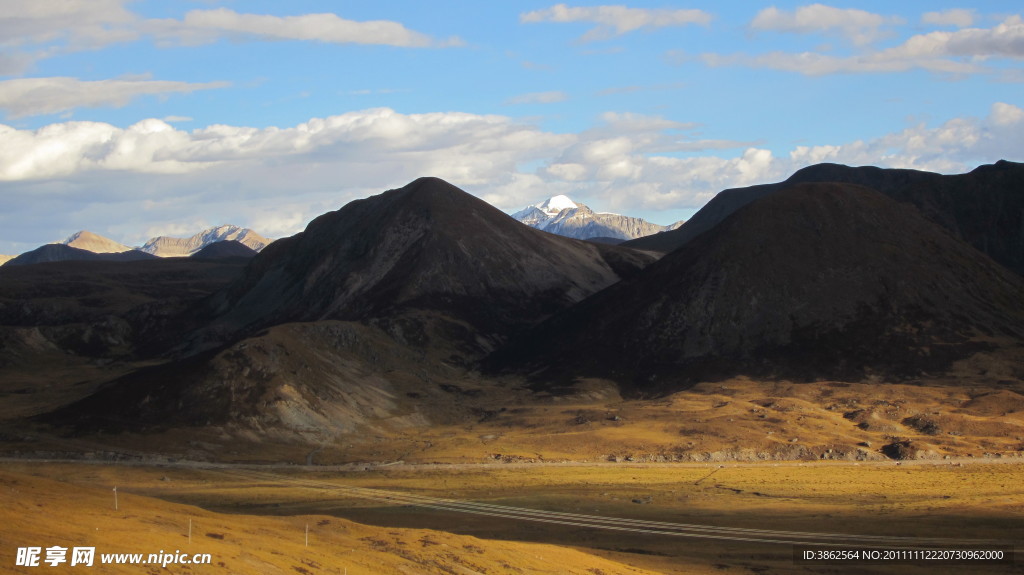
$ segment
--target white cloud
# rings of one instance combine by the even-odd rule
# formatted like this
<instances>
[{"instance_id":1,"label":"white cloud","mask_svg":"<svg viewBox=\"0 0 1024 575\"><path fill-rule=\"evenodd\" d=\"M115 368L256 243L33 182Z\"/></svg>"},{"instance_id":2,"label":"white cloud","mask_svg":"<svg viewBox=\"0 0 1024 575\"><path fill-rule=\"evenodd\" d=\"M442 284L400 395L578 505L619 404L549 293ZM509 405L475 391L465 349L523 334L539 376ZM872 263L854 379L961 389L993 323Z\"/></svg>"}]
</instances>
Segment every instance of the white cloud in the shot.
<instances>
[{"instance_id":1,"label":"white cloud","mask_svg":"<svg viewBox=\"0 0 1024 575\"><path fill-rule=\"evenodd\" d=\"M541 170L541 175L557 186L568 186L578 196L598 198L607 208L660 209L698 206L725 187L768 181L780 174L769 150L748 147L742 142L715 141L711 143L689 137L685 132L692 130L698 125L632 113L607 112L601 116L602 124L580 134L579 139ZM662 154L684 151L704 151L711 149L740 148L740 156L729 158L712 156L676 157Z\"/></svg>"},{"instance_id":2,"label":"white cloud","mask_svg":"<svg viewBox=\"0 0 1024 575\"><path fill-rule=\"evenodd\" d=\"M1006 127L1020 123L1024 120L1024 112L1021 108L1007 103L998 102L992 105L991 116L992 122L997 126Z\"/></svg>"},{"instance_id":3,"label":"white cloud","mask_svg":"<svg viewBox=\"0 0 1024 575\"><path fill-rule=\"evenodd\" d=\"M187 132L155 118L124 128L96 122L62 122L31 131L0 126L0 247L14 241L46 243L84 228L108 234L120 241L134 245L147 239L146 230L176 230L193 233L204 226L223 223L249 226L267 235L290 235L313 217L357 199L426 175L442 177L505 210L517 209L546 196L562 193L613 211L699 207L721 189L781 180L803 166L826 161L922 169L948 173L965 171L983 162L1024 157L1024 111L1018 102L996 102L985 118L953 117L938 125L914 125L893 133L856 141L826 141L782 151L737 142L718 142L713 146L696 136L697 125L654 116L616 112L603 114L597 126L579 133L557 134L504 117L459 113L402 114L383 107L310 120L296 126L260 128L216 124Z\"/></svg>"},{"instance_id":4,"label":"white cloud","mask_svg":"<svg viewBox=\"0 0 1024 575\"><path fill-rule=\"evenodd\" d=\"M901 46L886 51L898 56L913 57L928 55L985 59L999 57L1018 59L1024 58L1024 19L1018 15L1008 17L994 28L968 28L950 32L939 31L913 37Z\"/></svg>"},{"instance_id":5,"label":"white cloud","mask_svg":"<svg viewBox=\"0 0 1024 575\"><path fill-rule=\"evenodd\" d=\"M955 31L939 31L913 36L901 44L887 49L848 56L834 56L813 52L791 53L778 51L759 55L737 54L728 55L709 53L700 55L700 59L709 66L742 66L790 71L812 76L839 73L883 73L922 69L945 74L963 75L996 72L993 68L985 65L987 60L1003 58L1024 59L1024 20L1019 16L1011 16L993 28L967 28Z\"/></svg>"},{"instance_id":6,"label":"white cloud","mask_svg":"<svg viewBox=\"0 0 1024 575\"><path fill-rule=\"evenodd\" d=\"M939 26L951 26L959 28L970 27L974 22L974 9L949 9L944 11L938 11L928 12L922 15L921 22L925 24Z\"/></svg>"},{"instance_id":7,"label":"white cloud","mask_svg":"<svg viewBox=\"0 0 1024 575\"><path fill-rule=\"evenodd\" d=\"M290 128L260 128L214 125L188 132L178 130L162 120L148 119L124 129L98 122L72 122L52 124L38 130L19 130L6 126L0 127L0 180L11 181L63 177L88 172L120 170L144 173L184 173L207 169L238 170L237 176L244 178L256 163L261 170L274 165L303 165L320 170L327 161L331 166L351 168L351 175L364 172L368 186L383 180L410 179L427 174L450 177L466 185L479 184L500 173L515 171L516 163L547 155L569 143L573 137L542 132L531 126L517 124L504 116L485 116L461 113L400 114L384 107L312 120Z\"/></svg>"},{"instance_id":8,"label":"white cloud","mask_svg":"<svg viewBox=\"0 0 1024 575\"><path fill-rule=\"evenodd\" d=\"M172 223L196 231L203 225L229 222L240 225L260 223L273 227L267 234L285 235L297 232L311 218L353 200L429 175L441 177L469 190L483 192L505 187L511 199L520 184L537 193L539 177L522 173L519 167L547 160L575 141L575 135L552 133L499 116L458 113L401 114L384 107L313 119L295 126L261 128L215 125L189 131L177 129L162 120L150 119L125 128L97 122L62 122L27 131L0 124L0 244L24 250L58 239L80 229L109 230L120 241L135 243L146 240L143 230Z\"/></svg>"},{"instance_id":9,"label":"white cloud","mask_svg":"<svg viewBox=\"0 0 1024 575\"><path fill-rule=\"evenodd\" d=\"M568 99L568 95L562 91L548 91L544 92L529 93L516 96L508 99L505 103L510 105L533 104L542 104L562 102Z\"/></svg>"},{"instance_id":10,"label":"white cloud","mask_svg":"<svg viewBox=\"0 0 1024 575\"><path fill-rule=\"evenodd\" d=\"M576 196L596 198L608 209L628 208L657 210L699 206L722 189L782 180L802 167L823 162L928 170L944 173L962 173L980 164L1001 158L1020 159L1024 153L1024 109L1010 103L994 103L986 118L952 118L937 126L917 125L872 139L794 147L788 154L777 155L766 149L754 146L744 148L736 155L709 153L678 157L667 153L685 146L670 135L674 130L667 121L659 123L657 118L634 117L633 128L618 132L608 129L613 123L581 133L577 141L549 163L540 173L555 188ZM646 123L650 130L640 129ZM614 120L611 114L605 120Z\"/></svg>"},{"instance_id":11,"label":"white cloud","mask_svg":"<svg viewBox=\"0 0 1024 575\"><path fill-rule=\"evenodd\" d=\"M457 38L440 41L425 34L408 29L400 23L386 20L364 21L349 20L332 13L308 14L293 16L278 16L241 13L225 8L189 11L182 20L166 19L146 21L144 28L164 41L176 41L191 45L212 42L220 38L268 40L300 40L342 44L373 44L406 47L422 47L460 45L462 41Z\"/></svg>"},{"instance_id":12,"label":"white cloud","mask_svg":"<svg viewBox=\"0 0 1024 575\"><path fill-rule=\"evenodd\" d=\"M406 89L398 89L385 88L381 89L365 89L349 90L343 94L354 96L381 95L408 92Z\"/></svg>"},{"instance_id":13,"label":"white cloud","mask_svg":"<svg viewBox=\"0 0 1024 575\"><path fill-rule=\"evenodd\" d=\"M14 75L26 73L38 61L60 53L96 49L117 42L133 41L140 36L134 27L140 19L134 14L124 8L125 0L34 0L30 2L5 2L0 13L0 48L4 49L0 57L0 75Z\"/></svg>"},{"instance_id":14,"label":"white cloud","mask_svg":"<svg viewBox=\"0 0 1024 575\"><path fill-rule=\"evenodd\" d=\"M0 54L0 75L5 76L16 75L21 74L29 70L36 61L41 58L41 54L36 54L21 52L12 52Z\"/></svg>"},{"instance_id":15,"label":"white cloud","mask_svg":"<svg viewBox=\"0 0 1024 575\"><path fill-rule=\"evenodd\" d=\"M558 4L548 8L520 14L520 21L524 23L551 22L586 22L598 25L581 37L581 41L603 40L638 30L687 25L691 24L708 25L712 19L711 13L696 9L649 9L631 8L619 5L611 5L584 7L571 7L564 4Z\"/></svg>"},{"instance_id":16,"label":"white cloud","mask_svg":"<svg viewBox=\"0 0 1024 575\"><path fill-rule=\"evenodd\" d=\"M750 27L755 30L766 30L802 34L825 33L836 33L858 45L864 45L875 41L884 35L882 27L903 23L901 18L881 15L857 9L842 9L820 4L814 4L800 7L791 12L772 7L761 10L751 22Z\"/></svg>"},{"instance_id":17,"label":"white cloud","mask_svg":"<svg viewBox=\"0 0 1024 575\"><path fill-rule=\"evenodd\" d=\"M789 154L793 169L821 162L835 162L856 165L878 165L886 167L918 169L946 173L962 172L979 164L1001 158L1020 158L1024 153L1024 132L1020 129L1024 119L1024 109L1008 103L994 103L987 118L953 118L936 127L931 127L921 124L871 140L861 140L839 145L799 146Z\"/></svg>"},{"instance_id":18,"label":"white cloud","mask_svg":"<svg viewBox=\"0 0 1024 575\"><path fill-rule=\"evenodd\" d=\"M56 113L83 107L123 107L135 98L146 95L165 95L175 93L190 93L194 91L221 88L228 85L222 82L203 83L145 80L113 80L85 81L68 77L8 79L0 82L0 107L10 117L20 117Z\"/></svg>"},{"instance_id":19,"label":"white cloud","mask_svg":"<svg viewBox=\"0 0 1024 575\"><path fill-rule=\"evenodd\" d=\"M0 11L0 46L7 49L0 57L0 74L24 73L36 61L62 53L96 49L116 43L131 42L147 36L155 38L161 45L209 43L221 38L240 40L294 40L332 43L374 44L408 47L429 47L461 45L462 41L456 37L441 40L408 28L398 22L383 20L355 21L330 13L283 16L241 13L225 8L189 11L182 19L147 19L128 9L132 0L43 0L21 1L9 0Z\"/></svg>"},{"instance_id":20,"label":"white cloud","mask_svg":"<svg viewBox=\"0 0 1024 575\"><path fill-rule=\"evenodd\" d=\"M636 132L691 129L697 126L692 123L683 123L660 117L628 112L624 113L616 112L606 112L601 114L600 118L609 131L620 133L627 132Z\"/></svg>"},{"instance_id":21,"label":"white cloud","mask_svg":"<svg viewBox=\"0 0 1024 575\"><path fill-rule=\"evenodd\" d=\"M115 42L133 39L138 35L131 28L140 18L125 8L126 0L34 0L30 2L6 2L0 14L0 45L17 46L63 41L77 49L94 48Z\"/></svg>"},{"instance_id":22,"label":"white cloud","mask_svg":"<svg viewBox=\"0 0 1024 575\"><path fill-rule=\"evenodd\" d=\"M839 57L813 52L790 53L777 51L754 56L745 54L722 55L718 54L702 54L699 59L710 67L737 66L771 69L798 73L810 76L816 76L840 73L885 73L902 72L917 68L939 73L956 74L974 74L984 72L985 68L979 64L954 60L938 57L912 57L891 52L877 53L859 56Z\"/></svg>"}]
</instances>

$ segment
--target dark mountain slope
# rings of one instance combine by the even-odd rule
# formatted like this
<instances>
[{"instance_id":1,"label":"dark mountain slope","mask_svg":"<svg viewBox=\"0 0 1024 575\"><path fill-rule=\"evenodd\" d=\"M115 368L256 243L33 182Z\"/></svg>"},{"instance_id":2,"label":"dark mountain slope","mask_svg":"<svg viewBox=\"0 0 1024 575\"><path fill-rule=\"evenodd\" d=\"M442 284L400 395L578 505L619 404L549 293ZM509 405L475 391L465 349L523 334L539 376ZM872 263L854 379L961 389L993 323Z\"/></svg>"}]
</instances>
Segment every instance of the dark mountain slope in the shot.
<instances>
[{"instance_id":1,"label":"dark mountain slope","mask_svg":"<svg viewBox=\"0 0 1024 575\"><path fill-rule=\"evenodd\" d=\"M316 218L303 233L274 242L251 260L241 278L206 302L215 314L211 324L195 332L188 352L174 361L119 377L90 397L38 418L42 421L79 430L150 430L178 426L226 425L283 437L326 437L364 425L405 425L404 421L445 422L455 413L467 417L461 390L466 380L481 386L462 369L516 333L639 270L654 259L650 254L574 240L534 230L440 179L425 178Z\"/></svg>"},{"instance_id":2,"label":"dark mountain slope","mask_svg":"<svg viewBox=\"0 0 1024 575\"><path fill-rule=\"evenodd\" d=\"M351 203L337 211L318 217L300 234L271 244L252 262L243 278L214 299L218 325L234 333L287 322L329 319L374 321L413 343L424 343L426 324L432 324L460 343L485 350L511 333L535 323L634 272L653 260L652 256L612 246L596 245L541 232L523 225L484 202L437 178L421 178L402 188Z\"/></svg>"},{"instance_id":3,"label":"dark mountain slope","mask_svg":"<svg viewBox=\"0 0 1024 575\"><path fill-rule=\"evenodd\" d=\"M0 332L34 330L64 353L108 358L165 349L169 342L180 336L183 328L179 323L183 312L230 283L240 275L243 264L236 261L195 261L182 258L173 260L153 257L144 261L67 261L0 268ZM0 342L0 367L11 360L11 349Z\"/></svg>"},{"instance_id":4,"label":"dark mountain slope","mask_svg":"<svg viewBox=\"0 0 1024 575\"><path fill-rule=\"evenodd\" d=\"M212 259L241 258L248 259L256 256L258 252L250 247L236 240L225 240L212 243L206 246L194 253L189 257L196 259Z\"/></svg>"},{"instance_id":5,"label":"dark mountain slope","mask_svg":"<svg viewBox=\"0 0 1024 575\"><path fill-rule=\"evenodd\" d=\"M130 261L155 259L155 256L137 250L115 253L96 253L62 244L47 244L18 256L6 262L5 266L13 266L70 261Z\"/></svg>"},{"instance_id":6,"label":"dark mountain slope","mask_svg":"<svg viewBox=\"0 0 1024 575\"><path fill-rule=\"evenodd\" d=\"M798 184L751 203L634 277L604 291L542 325L488 360L491 369L558 367L564 374L612 376L629 385L652 386L650 376L677 386L703 378L741 374L794 377L804 379L858 377L870 372L905 375L945 368L952 361L996 340L1020 344L1024 331L1024 281L924 217L914 207L898 203L869 188L846 184Z\"/></svg>"},{"instance_id":7,"label":"dark mountain slope","mask_svg":"<svg viewBox=\"0 0 1024 575\"><path fill-rule=\"evenodd\" d=\"M392 428L430 421L445 422L450 413L460 413L452 395L435 382L456 371L425 360L422 354L370 326L349 322L326 321L278 325L237 343L158 366L145 367L111 382L88 397L35 418L73 433L132 430L149 432L177 428L219 426L259 433L262 437L317 442L340 433L371 429L379 425Z\"/></svg>"},{"instance_id":8,"label":"dark mountain slope","mask_svg":"<svg viewBox=\"0 0 1024 575\"><path fill-rule=\"evenodd\" d=\"M856 184L872 188L898 201L913 204L927 217L1019 274L1024 275L1024 164L1000 161L995 164L982 166L967 174L949 176L913 170L821 164L802 169L783 182L722 191L679 229L627 242L626 247L667 252L675 249L715 226L733 212L751 202L797 183L832 182Z\"/></svg>"}]
</instances>

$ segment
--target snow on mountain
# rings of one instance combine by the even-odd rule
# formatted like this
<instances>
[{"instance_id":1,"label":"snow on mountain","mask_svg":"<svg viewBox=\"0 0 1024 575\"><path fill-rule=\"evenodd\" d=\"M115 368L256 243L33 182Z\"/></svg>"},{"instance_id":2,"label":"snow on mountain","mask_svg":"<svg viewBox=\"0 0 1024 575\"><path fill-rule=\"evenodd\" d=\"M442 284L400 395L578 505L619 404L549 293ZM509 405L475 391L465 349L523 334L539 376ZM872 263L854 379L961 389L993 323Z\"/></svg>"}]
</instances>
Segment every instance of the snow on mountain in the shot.
<instances>
[{"instance_id":1,"label":"snow on mountain","mask_svg":"<svg viewBox=\"0 0 1024 575\"><path fill-rule=\"evenodd\" d=\"M133 250L133 248L110 239L88 231L82 230L70 236L61 243L67 246L88 251L95 253L119 253Z\"/></svg>"},{"instance_id":2,"label":"snow on mountain","mask_svg":"<svg viewBox=\"0 0 1024 575\"><path fill-rule=\"evenodd\" d=\"M188 238L180 238L161 236L149 240L140 250L161 257L187 257L199 251L210 244L222 241L231 240L237 241L256 251L261 250L272 241L249 229L231 225L222 225L222 226L206 229Z\"/></svg>"},{"instance_id":3,"label":"snow on mountain","mask_svg":"<svg viewBox=\"0 0 1024 575\"><path fill-rule=\"evenodd\" d=\"M647 236L678 227L681 222L667 226L653 224L642 219L605 212L597 213L587 206L573 201L565 195L558 195L550 198L540 203L529 206L511 216L530 227L564 236L579 239L585 239L601 237L627 240Z\"/></svg>"},{"instance_id":4,"label":"snow on mountain","mask_svg":"<svg viewBox=\"0 0 1024 575\"><path fill-rule=\"evenodd\" d=\"M542 220L548 218L558 215L562 210L576 208L578 205L565 195L560 195L549 198L542 202L527 207L511 215L516 219L521 221L525 218Z\"/></svg>"},{"instance_id":5,"label":"snow on mountain","mask_svg":"<svg viewBox=\"0 0 1024 575\"><path fill-rule=\"evenodd\" d=\"M572 209L578 207L578 204L574 203L571 199L564 195L557 195L535 206L549 215L556 215L562 211L568 209Z\"/></svg>"}]
</instances>

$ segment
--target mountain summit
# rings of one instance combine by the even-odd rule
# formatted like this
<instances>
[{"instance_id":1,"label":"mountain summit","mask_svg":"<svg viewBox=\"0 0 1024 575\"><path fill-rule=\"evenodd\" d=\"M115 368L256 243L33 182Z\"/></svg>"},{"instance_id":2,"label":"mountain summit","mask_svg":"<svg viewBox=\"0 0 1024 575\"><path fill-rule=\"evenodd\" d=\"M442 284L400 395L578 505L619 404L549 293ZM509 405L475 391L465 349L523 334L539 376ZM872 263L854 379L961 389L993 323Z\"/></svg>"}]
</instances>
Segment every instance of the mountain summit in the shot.
<instances>
[{"instance_id":1,"label":"mountain summit","mask_svg":"<svg viewBox=\"0 0 1024 575\"><path fill-rule=\"evenodd\" d=\"M595 237L628 240L678 228L682 222L666 226L654 224L640 218L592 211L588 206L572 201L566 195L554 195L543 202L522 209L511 216L530 227L578 239L589 239Z\"/></svg>"},{"instance_id":2,"label":"mountain summit","mask_svg":"<svg viewBox=\"0 0 1024 575\"><path fill-rule=\"evenodd\" d=\"M421 178L401 188L360 200L314 219L301 234L278 240L251 259L239 280L210 296L201 325L183 338L174 362L133 372L109 384L99 393L52 414L53 420L94 428L230 422L275 433L334 434L380 419L423 421L424 416L446 418L455 409L451 393L434 381L471 365L511 337L648 265L654 258L650 254L556 236L525 227L492 206L437 178ZM435 398L424 407L422 397Z\"/></svg>"},{"instance_id":3,"label":"mountain summit","mask_svg":"<svg viewBox=\"0 0 1024 575\"><path fill-rule=\"evenodd\" d=\"M95 253L118 253L131 251L133 248L88 231L82 230L72 235L61 243L71 247Z\"/></svg>"},{"instance_id":4,"label":"mountain summit","mask_svg":"<svg viewBox=\"0 0 1024 575\"><path fill-rule=\"evenodd\" d=\"M488 349L514 332L573 304L645 266L652 258L631 250L596 245L545 234L519 224L489 204L438 178L421 178L404 187L354 202L313 220L302 234L276 241L255 258L242 279L215 299L221 321L239 328L324 319L369 320L385 323L408 339L433 339L426 334L431 331L440 340L459 340L473 348Z\"/></svg>"},{"instance_id":5,"label":"mountain summit","mask_svg":"<svg viewBox=\"0 0 1024 575\"><path fill-rule=\"evenodd\" d=\"M565 368L576 375L618 376L640 387L675 380L677 384L739 374L806 379L860 377L872 372L903 377L947 369L951 362L999 345L1000 341L1019 342L1024 333L1024 285L1021 278L931 221L911 205L899 203L877 191L856 184L808 183L791 185L740 208L719 223L633 277L602 292L535 329L495 359L499 365Z\"/></svg>"},{"instance_id":6,"label":"mountain summit","mask_svg":"<svg viewBox=\"0 0 1024 575\"><path fill-rule=\"evenodd\" d=\"M575 202L563 195L558 195L514 213L512 217L528 226L555 234L578 239L603 238L612 238L620 240L635 239L677 228L682 222L666 226L653 224L642 219L610 213L596 212L584 204Z\"/></svg>"},{"instance_id":7,"label":"mountain summit","mask_svg":"<svg viewBox=\"0 0 1024 575\"><path fill-rule=\"evenodd\" d=\"M188 238L179 238L163 236L152 238L140 250L161 257L185 257L193 255L213 243L232 240L237 241L258 252L271 243L271 241L250 229L231 225L224 225L204 230Z\"/></svg>"},{"instance_id":8,"label":"mountain summit","mask_svg":"<svg viewBox=\"0 0 1024 575\"><path fill-rule=\"evenodd\" d=\"M966 174L946 175L907 169L887 169L870 166L853 167L828 163L814 165L801 169L783 182L725 190L719 193L680 228L673 231L628 242L627 247L669 253L709 230L739 209L753 202L799 183L835 182L859 185L874 189L900 203L915 205L924 216L995 260L1019 274L1024 274L1024 164L1000 160L994 164L981 166Z\"/></svg>"},{"instance_id":9,"label":"mountain summit","mask_svg":"<svg viewBox=\"0 0 1024 575\"><path fill-rule=\"evenodd\" d=\"M561 211L576 208L578 205L565 195L559 195L549 198L542 202L527 207L513 214L512 217L523 223L535 228L554 217L558 215Z\"/></svg>"}]
</instances>

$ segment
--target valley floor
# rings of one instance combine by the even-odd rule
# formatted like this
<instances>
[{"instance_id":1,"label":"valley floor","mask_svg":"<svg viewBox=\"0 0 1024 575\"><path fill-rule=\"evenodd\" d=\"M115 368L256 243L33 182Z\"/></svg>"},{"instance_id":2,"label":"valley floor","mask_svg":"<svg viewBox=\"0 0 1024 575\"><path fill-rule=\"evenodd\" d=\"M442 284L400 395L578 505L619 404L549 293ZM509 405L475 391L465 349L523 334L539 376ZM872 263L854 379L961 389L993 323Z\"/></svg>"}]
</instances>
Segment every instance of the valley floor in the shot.
<instances>
[{"instance_id":1,"label":"valley floor","mask_svg":"<svg viewBox=\"0 0 1024 575\"><path fill-rule=\"evenodd\" d=\"M794 561L794 545L815 544L818 550L848 544L860 549L964 546L977 549L1024 545L1024 484L1024 464L1006 459L927 462L779 462L711 464L527 464L346 466L342 467L233 465L178 462L162 465L5 460L0 468L0 485L5 503L0 514L0 538L5 571L32 573L32 568L14 566L17 547L95 546L98 553L155 553L161 550L211 554L212 564L203 568L169 565L170 572L301 573L924 573L947 572L1024 573L1024 564L1001 564L889 563L810 564ZM103 572L161 572L134 565ZM113 509L116 485L119 509Z\"/></svg>"}]
</instances>

